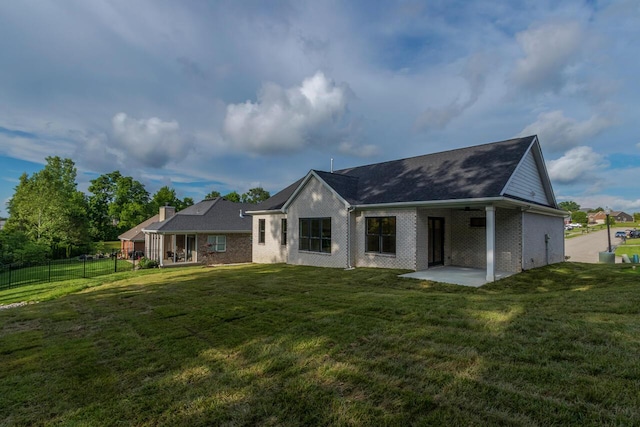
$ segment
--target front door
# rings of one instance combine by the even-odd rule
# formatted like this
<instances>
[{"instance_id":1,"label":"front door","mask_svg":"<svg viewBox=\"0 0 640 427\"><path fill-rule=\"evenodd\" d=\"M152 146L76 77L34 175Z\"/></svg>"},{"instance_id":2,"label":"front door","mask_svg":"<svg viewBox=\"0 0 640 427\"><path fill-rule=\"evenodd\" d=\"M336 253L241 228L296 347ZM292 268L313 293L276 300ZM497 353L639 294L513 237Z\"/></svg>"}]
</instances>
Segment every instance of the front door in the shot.
<instances>
[{"instance_id":1,"label":"front door","mask_svg":"<svg viewBox=\"0 0 640 427\"><path fill-rule=\"evenodd\" d=\"M440 217L428 217L428 266L444 265L444 218Z\"/></svg>"}]
</instances>

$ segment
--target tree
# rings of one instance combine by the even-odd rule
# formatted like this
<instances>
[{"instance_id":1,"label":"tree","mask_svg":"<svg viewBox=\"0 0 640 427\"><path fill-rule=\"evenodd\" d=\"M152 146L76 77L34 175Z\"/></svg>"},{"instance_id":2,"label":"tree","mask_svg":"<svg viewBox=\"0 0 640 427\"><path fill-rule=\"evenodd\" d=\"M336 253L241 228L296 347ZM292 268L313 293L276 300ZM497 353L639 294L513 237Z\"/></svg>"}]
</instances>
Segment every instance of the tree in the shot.
<instances>
[{"instance_id":1,"label":"tree","mask_svg":"<svg viewBox=\"0 0 640 427\"><path fill-rule=\"evenodd\" d=\"M68 246L72 245L79 246L89 242L87 213L88 207L85 195L77 189L76 177L77 173L74 162L70 159L63 159L56 156L46 158L46 165L42 170L35 173L30 177L25 173L21 177L13 195L8 204L9 216L6 225L8 231L23 232L29 240L53 248L59 245Z\"/></svg>"},{"instance_id":2,"label":"tree","mask_svg":"<svg viewBox=\"0 0 640 427\"><path fill-rule=\"evenodd\" d=\"M213 199L221 196L221 194L217 191L213 190L205 196L204 199Z\"/></svg>"},{"instance_id":3,"label":"tree","mask_svg":"<svg viewBox=\"0 0 640 427\"><path fill-rule=\"evenodd\" d=\"M573 201L563 201L558 204L561 209L571 212L576 212L580 210L580 205Z\"/></svg>"},{"instance_id":4,"label":"tree","mask_svg":"<svg viewBox=\"0 0 640 427\"><path fill-rule=\"evenodd\" d=\"M635 212L637 213L633 213L633 215L634 221L639 222L640 222L640 212Z\"/></svg>"},{"instance_id":5,"label":"tree","mask_svg":"<svg viewBox=\"0 0 640 427\"><path fill-rule=\"evenodd\" d=\"M248 190L248 192L242 194L241 199L242 203L258 203L262 201L266 200L270 197L270 193L261 187L257 187Z\"/></svg>"},{"instance_id":6,"label":"tree","mask_svg":"<svg viewBox=\"0 0 640 427\"><path fill-rule=\"evenodd\" d=\"M234 202L240 202L241 198L239 194L235 191L233 191L222 197L229 201Z\"/></svg>"},{"instance_id":7,"label":"tree","mask_svg":"<svg viewBox=\"0 0 640 427\"><path fill-rule=\"evenodd\" d=\"M114 171L92 180L89 190L92 194L89 198L89 213L93 238L97 240L114 240L120 232L125 231L135 226L149 217L149 194L145 189L144 185L131 177L122 176L119 171Z\"/></svg>"},{"instance_id":8,"label":"tree","mask_svg":"<svg viewBox=\"0 0 640 427\"><path fill-rule=\"evenodd\" d=\"M588 210L588 213L594 213L602 211L604 211L604 208L600 207L596 207L598 208Z\"/></svg>"},{"instance_id":9,"label":"tree","mask_svg":"<svg viewBox=\"0 0 640 427\"><path fill-rule=\"evenodd\" d=\"M582 224L586 224L588 219L587 215L585 212L579 211L573 211L571 215L572 222Z\"/></svg>"},{"instance_id":10,"label":"tree","mask_svg":"<svg viewBox=\"0 0 640 427\"><path fill-rule=\"evenodd\" d=\"M174 206L177 212L189 206L193 205L193 199L189 197L186 197L182 200L177 198L175 190L167 186L162 186L153 196L149 205L150 213L153 214L158 213L160 207L165 206Z\"/></svg>"}]
</instances>

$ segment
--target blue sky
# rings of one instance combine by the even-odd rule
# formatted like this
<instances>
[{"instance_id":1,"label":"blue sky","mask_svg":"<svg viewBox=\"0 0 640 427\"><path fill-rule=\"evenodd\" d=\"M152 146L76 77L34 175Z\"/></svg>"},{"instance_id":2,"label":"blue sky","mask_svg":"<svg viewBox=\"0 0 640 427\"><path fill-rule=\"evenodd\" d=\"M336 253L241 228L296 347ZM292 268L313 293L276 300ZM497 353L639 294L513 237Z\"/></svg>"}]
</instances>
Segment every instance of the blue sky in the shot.
<instances>
[{"instance_id":1,"label":"blue sky","mask_svg":"<svg viewBox=\"0 0 640 427\"><path fill-rule=\"evenodd\" d=\"M38 171L50 155L73 158L78 169L79 188L84 191L94 177L117 169L143 182L151 194L164 185L175 187L179 195L199 200L211 190L243 192L257 185L275 193L312 169L329 169L331 157L338 168L412 156L538 133L558 200L574 200L586 207L606 206L630 212L640 211L640 139L637 128L640 99L638 41L640 37L640 4L636 1L355 1L218 1L214 2L27 0L0 3L0 154L0 216L6 216L6 206L21 173Z\"/></svg>"}]
</instances>

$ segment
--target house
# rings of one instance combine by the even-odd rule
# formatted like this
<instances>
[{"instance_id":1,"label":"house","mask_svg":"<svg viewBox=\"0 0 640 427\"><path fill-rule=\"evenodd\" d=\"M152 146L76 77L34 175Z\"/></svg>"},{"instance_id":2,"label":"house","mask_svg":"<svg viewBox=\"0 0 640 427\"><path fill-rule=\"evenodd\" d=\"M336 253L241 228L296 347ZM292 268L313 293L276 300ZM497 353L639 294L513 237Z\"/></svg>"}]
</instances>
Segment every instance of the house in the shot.
<instances>
[{"instance_id":1,"label":"house","mask_svg":"<svg viewBox=\"0 0 640 427\"><path fill-rule=\"evenodd\" d=\"M610 217L614 219L616 223L632 222L634 221L633 216L626 213L622 211L610 211ZM606 224L606 212L602 211L592 213L588 214L588 222L591 224Z\"/></svg>"},{"instance_id":2,"label":"house","mask_svg":"<svg viewBox=\"0 0 640 427\"><path fill-rule=\"evenodd\" d=\"M142 230L146 227L154 223L159 221L160 215L157 214L120 235L118 237L121 243L120 248L121 253L125 255L135 252L144 252L145 248L145 236Z\"/></svg>"},{"instance_id":3,"label":"house","mask_svg":"<svg viewBox=\"0 0 640 427\"><path fill-rule=\"evenodd\" d=\"M304 177L249 211L253 216L253 263L286 263L340 268L371 267L408 269L417 271L444 265L486 269L487 282L495 280L496 271L515 272L564 260L563 222L566 212L559 209L550 183L537 135L415 157L328 172L312 170Z\"/></svg>"},{"instance_id":4,"label":"house","mask_svg":"<svg viewBox=\"0 0 640 427\"><path fill-rule=\"evenodd\" d=\"M160 266L201 263L208 264L221 264L251 262L251 234L252 228L251 217L245 214L246 210L256 205L246 203L235 203L219 197L202 201L178 212L172 207L160 207L159 220L142 228L145 235L145 256L158 261Z\"/></svg>"}]
</instances>

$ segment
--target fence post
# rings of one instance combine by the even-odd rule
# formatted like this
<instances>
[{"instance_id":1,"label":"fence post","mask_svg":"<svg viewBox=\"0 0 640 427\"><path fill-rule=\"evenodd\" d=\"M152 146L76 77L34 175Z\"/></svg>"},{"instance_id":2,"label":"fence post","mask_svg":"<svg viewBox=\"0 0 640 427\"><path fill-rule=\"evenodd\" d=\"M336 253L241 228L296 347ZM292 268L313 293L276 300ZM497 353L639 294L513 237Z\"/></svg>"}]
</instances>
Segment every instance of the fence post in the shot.
<instances>
[{"instance_id":1,"label":"fence post","mask_svg":"<svg viewBox=\"0 0 640 427\"><path fill-rule=\"evenodd\" d=\"M114 260L114 273L117 272L117 258L118 258L116 253L112 251L112 256Z\"/></svg>"},{"instance_id":2,"label":"fence post","mask_svg":"<svg viewBox=\"0 0 640 427\"><path fill-rule=\"evenodd\" d=\"M48 260L48 281L51 282L51 260Z\"/></svg>"},{"instance_id":3,"label":"fence post","mask_svg":"<svg viewBox=\"0 0 640 427\"><path fill-rule=\"evenodd\" d=\"M83 278L86 278L86 263L87 259L86 255L83 260Z\"/></svg>"},{"instance_id":4,"label":"fence post","mask_svg":"<svg viewBox=\"0 0 640 427\"><path fill-rule=\"evenodd\" d=\"M12 279L11 275L12 269L11 270L12 265L13 264L9 263L9 272L8 287L11 287L11 279Z\"/></svg>"}]
</instances>

